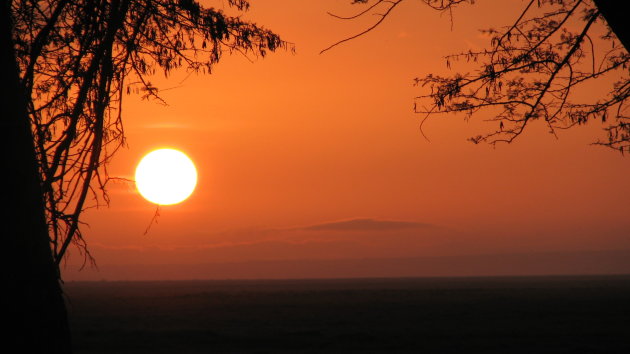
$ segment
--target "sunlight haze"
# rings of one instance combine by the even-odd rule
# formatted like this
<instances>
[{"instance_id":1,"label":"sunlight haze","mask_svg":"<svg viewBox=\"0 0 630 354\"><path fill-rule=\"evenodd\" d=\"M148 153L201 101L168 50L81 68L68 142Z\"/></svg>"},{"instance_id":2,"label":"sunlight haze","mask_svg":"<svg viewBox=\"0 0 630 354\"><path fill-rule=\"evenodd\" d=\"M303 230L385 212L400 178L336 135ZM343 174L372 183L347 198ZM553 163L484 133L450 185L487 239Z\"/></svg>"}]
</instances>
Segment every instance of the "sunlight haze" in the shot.
<instances>
[{"instance_id":1,"label":"sunlight haze","mask_svg":"<svg viewBox=\"0 0 630 354\"><path fill-rule=\"evenodd\" d=\"M185 203L161 208L159 217L144 236L156 208L138 195L133 185L123 182L109 184L110 207L87 211L85 238L100 268L77 271L83 258L74 252L65 270L67 279L185 279L209 277L230 278L370 276L406 276L391 262L414 259L415 275L473 275L589 272L581 255L599 254L603 260L610 253L630 250L629 232L630 164L627 156L590 144L605 134L599 125L591 124L560 132L557 139L536 121L512 144L474 145L466 139L488 130L487 114L430 117L423 125L425 139L418 128L422 117L413 113L413 98L421 93L412 80L427 73L448 74L443 56L486 46L489 40L478 29L508 24L521 13L522 2L482 1L455 9L453 17L430 10L419 1L405 2L376 30L319 55L328 45L364 30L368 21L345 21L329 16L326 12L349 16L358 10L347 1L305 1L267 0L254 2L245 17L266 26L297 46L295 55L288 51L268 54L264 59L226 53L211 75L189 75L185 70L151 78L168 106L132 94L125 97L124 112L128 149L121 150L108 168L111 176L133 179L135 166L145 153L164 146L177 146L195 162L199 173L198 187ZM608 272L628 272L628 264L610 264ZM536 254L544 254L545 266L536 265ZM464 62L452 65L458 70L473 69ZM516 254L522 262L503 267Z\"/></svg>"}]
</instances>

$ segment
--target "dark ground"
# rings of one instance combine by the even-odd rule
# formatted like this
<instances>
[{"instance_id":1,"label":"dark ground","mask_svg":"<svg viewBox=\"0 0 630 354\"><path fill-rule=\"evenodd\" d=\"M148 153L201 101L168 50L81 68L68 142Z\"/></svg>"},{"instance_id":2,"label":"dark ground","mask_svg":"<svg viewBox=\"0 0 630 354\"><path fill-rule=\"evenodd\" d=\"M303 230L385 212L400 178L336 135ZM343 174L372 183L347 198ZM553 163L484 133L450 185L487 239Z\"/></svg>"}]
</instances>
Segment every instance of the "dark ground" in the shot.
<instances>
[{"instance_id":1,"label":"dark ground","mask_svg":"<svg viewBox=\"0 0 630 354\"><path fill-rule=\"evenodd\" d=\"M630 353L630 276L583 277L453 278L316 280L148 282L71 282L66 285L76 353L431 353Z\"/></svg>"}]
</instances>

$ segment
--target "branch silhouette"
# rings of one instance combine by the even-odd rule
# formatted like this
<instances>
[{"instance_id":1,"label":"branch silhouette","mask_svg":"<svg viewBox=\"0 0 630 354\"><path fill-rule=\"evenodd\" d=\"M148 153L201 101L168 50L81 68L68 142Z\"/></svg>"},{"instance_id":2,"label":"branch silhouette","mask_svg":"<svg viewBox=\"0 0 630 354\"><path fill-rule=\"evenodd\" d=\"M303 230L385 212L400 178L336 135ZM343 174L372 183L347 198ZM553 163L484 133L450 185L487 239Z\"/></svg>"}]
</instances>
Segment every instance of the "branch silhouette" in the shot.
<instances>
[{"instance_id":1,"label":"branch silhouette","mask_svg":"<svg viewBox=\"0 0 630 354\"><path fill-rule=\"evenodd\" d=\"M203 7L197 1L153 0L115 0L104 2L61 0L55 3L12 1L11 8L14 25L15 48L23 85L28 101L28 114L32 125L54 260L58 266L72 243L85 251L87 245L80 230L82 213L85 209L108 205L107 183L110 179L106 166L116 152L125 145L122 110L125 96L137 93L144 99L166 104L160 96L160 90L151 83L150 76L161 73L168 77L172 70L183 69L193 73L211 73L213 67L225 53L239 53L249 57L262 57L279 49L293 50L293 46L271 31L235 16L229 16L219 10ZM240 11L247 11L250 2L243 0L229 0L228 5ZM82 251L88 258L91 253Z\"/></svg>"},{"instance_id":2,"label":"branch silhouette","mask_svg":"<svg viewBox=\"0 0 630 354\"><path fill-rule=\"evenodd\" d=\"M445 63L450 70L457 62L476 63L478 69L472 73L457 72L450 76L441 76L430 73L413 81L423 93L414 98L414 112L421 114L420 130L425 138L424 123L435 115L464 113L466 119L483 114L486 121L497 123L497 129L469 138L474 143L484 142L493 145L512 142L525 131L531 120L543 120L551 134L593 121L601 122L608 139L595 140L594 144L610 147L623 153L630 152L630 120L627 103L630 92L628 69L630 57L624 43L630 43L630 35L619 15L623 10L619 3L583 0L529 0L513 23L498 29L481 30L490 38L489 48L446 56ZM606 84L609 92L596 93L592 99L576 98L575 91L605 80L614 81ZM373 30L391 15L391 10L404 0L389 3L389 10L375 23L357 35L340 40L322 51L328 50L340 44L364 35ZM425 4L438 11L452 11L456 6L475 1L457 0L424 0ZM376 1L354 16L338 17L348 21L363 16L385 1ZM352 3L370 4L369 0L356 0Z\"/></svg>"}]
</instances>

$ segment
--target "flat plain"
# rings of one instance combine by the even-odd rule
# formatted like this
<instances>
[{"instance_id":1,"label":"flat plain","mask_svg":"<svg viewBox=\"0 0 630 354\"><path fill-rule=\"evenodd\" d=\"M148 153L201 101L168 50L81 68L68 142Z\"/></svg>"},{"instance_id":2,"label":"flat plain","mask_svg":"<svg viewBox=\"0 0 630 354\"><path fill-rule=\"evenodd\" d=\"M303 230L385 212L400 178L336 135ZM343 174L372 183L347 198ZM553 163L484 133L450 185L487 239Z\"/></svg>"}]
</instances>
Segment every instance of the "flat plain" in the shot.
<instances>
[{"instance_id":1,"label":"flat plain","mask_svg":"<svg viewBox=\"0 0 630 354\"><path fill-rule=\"evenodd\" d=\"M76 353L414 353L630 353L630 276L550 276L543 277L419 278L382 279L254 280L218 280L143 282L68 282L65 286Z\"/></svg>"}]
</instances>

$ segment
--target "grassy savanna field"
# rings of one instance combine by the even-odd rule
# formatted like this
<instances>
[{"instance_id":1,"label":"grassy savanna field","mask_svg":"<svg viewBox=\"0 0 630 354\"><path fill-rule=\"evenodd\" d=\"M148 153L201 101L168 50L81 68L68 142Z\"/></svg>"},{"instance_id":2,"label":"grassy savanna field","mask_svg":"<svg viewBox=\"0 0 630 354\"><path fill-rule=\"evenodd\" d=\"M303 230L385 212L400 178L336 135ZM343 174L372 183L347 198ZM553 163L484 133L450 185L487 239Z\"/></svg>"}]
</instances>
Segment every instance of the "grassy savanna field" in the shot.
<instances>
[{"instance_id":1,"label":"grassy savanna field","mask_svg":"<svg viewBox=\"0 0 630 354\"><path fill-rule=\"evenodd\" d=\"M383 352L457 353L630 353L630 276L552 277L421 278L389 279L279 280L238 280L147 282L69 282L66 287L76 353L368 353Z\"/></svg>"}]
</instances>

